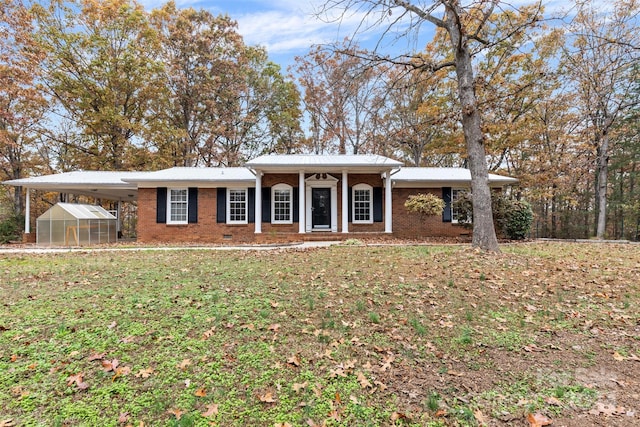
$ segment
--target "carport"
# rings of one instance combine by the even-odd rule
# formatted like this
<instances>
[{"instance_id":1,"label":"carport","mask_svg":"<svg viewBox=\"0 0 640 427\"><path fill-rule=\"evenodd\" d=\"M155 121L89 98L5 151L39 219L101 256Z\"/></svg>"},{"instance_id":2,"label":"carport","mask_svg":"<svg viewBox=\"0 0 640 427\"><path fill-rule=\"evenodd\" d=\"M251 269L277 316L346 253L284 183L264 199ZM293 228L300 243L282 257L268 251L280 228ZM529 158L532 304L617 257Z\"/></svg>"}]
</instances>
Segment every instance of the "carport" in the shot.
<instances>
[{"instance_id":1,"label":"carport","mask_svg":"<svg viewBox=\"0 0 640 427\"><path fill-rule=\"evenodd\" d=\"M41 176L6 181L2 184L25 188L26 192L25 215L25 234L29 236L31 232L31 209L30 202L32 189L66 194L81 195L107 200L118 202L117 216L118 218L117 225L119 231L121 226L120 215L122 202L130 202L137 201L137 184L126 183L123 179L143 174L146 172L116 171L74 171L64 173ZM28 237L27 241L34 241Z\"/></svg>"}]
</instances>

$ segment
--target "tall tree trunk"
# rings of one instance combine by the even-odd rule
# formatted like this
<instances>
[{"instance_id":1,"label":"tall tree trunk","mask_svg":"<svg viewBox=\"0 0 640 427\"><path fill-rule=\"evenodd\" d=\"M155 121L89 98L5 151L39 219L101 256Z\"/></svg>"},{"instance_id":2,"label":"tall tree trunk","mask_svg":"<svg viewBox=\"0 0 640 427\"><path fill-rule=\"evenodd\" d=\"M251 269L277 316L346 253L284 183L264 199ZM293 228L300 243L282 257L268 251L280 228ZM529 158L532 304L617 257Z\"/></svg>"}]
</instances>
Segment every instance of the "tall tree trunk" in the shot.
<instances>
[{"instance_id":1,"label":"tall tree trunk","mask_svg":"<svg viewBox=\"0 0 640 427\"><path fill-rule=\"evenodd\" d=\"M468 157L468 162L471 175L471 187L473 207L473 232L472 245L487 251L500 252L493 221L490 189L488 183L488 169L484 144L484 138L481 126L481 120L474 85L474 75L472 65L472 59L466 41L466 36L462 34L458 21L458 17L454 11L447 9L447 27L455 52L455 64L458 87L458 94L462 112L462 124Z\"/></svg>"},{"instance_id":2,"label":"tall tree trunk","mask_svg":"<svg viewBox=\"0 0 640 427\"><path fill-rule=\"evenodd\" d=\"M14 189L14 212L17 216L23 214L24 207L23 202L22 192L23 188L22 186L16 186Z\"/></svg>"},{"instance_id":3,"label":"tall tree trunk","mask_svg":"<svg viewBox=\"0 0 640 427\"><path fill-rule=\"evenodd\" d=\"M606 225L607 203L607 188L608 166L608 153L609 137L608 133L605 133L602 138L601 144L598 151L597 166L597 174L598 178L597 187L597 198L596 202L598 206L598 212L596 236L599 240L605 238Z\"/></svg>"}]
</instances>

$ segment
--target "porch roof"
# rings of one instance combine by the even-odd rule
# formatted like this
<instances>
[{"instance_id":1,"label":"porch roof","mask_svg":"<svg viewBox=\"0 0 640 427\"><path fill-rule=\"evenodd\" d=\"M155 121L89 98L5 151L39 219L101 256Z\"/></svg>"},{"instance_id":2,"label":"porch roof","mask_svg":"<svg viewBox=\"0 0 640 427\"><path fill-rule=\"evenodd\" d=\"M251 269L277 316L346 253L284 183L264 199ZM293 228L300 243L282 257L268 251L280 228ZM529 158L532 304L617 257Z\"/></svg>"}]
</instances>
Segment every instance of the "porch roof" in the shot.
<instances>
[{"instance_id":1,"label":"porch roof","mask_svg":"<svg viewBox=\"0 0 640 427\"><path fill-rule=\"evenodd\" d=\"M461 168L441 168L419 167L404 167L392 176L392 181L398 186L430 186L434 187L453 186L470 186L471 182L471 174L469 169ZM500 187L505 185L517 183L518 179L510 177L489 173L489 185L496 187Z\"/></svg>"},{"instance_id":2,"label":"porch roof","mask_svg":"<svg viewBox=\"0 0 640 427\"><path fill-rule=\"evenodd\" d=\"M263 155L247 162L246 166L256 170L272 172L297 172L302 170L310 172L324 172L340 170L347 170L354 173L365 173L382 172L401 167L402 163L384 156L376 155Z\"/></svg>"},{"instance_id":3,"label":"porch roof","mask_svg":"<svg viewBox=\"0 0 640 427\"><path fill-rule=\"evenodd\" d=\"M122 179L125 181L141 187L146 187L165 186L168 184L197 185L207 184L215 186L216 183L229 183L233 182L238 183L244 182L249 183L255 183L255 176L251 171L243 167L221 167L217 168L199 167L174 167L172 168L130 176Z\"/></svg>"},{"instance_id":4,"label":"porch roof","mask_svg":"<svg viewBox=\"0 0 640 427\"><path fill-rule=\"evenodd\" d=\"M15 186L20 186L31 189L88 196L105 199L112 200L132 201L137 199L137 186L133 183L123 182L124 178L140 175L146 172L116 171L73 171L56 174L33 177L4 181L3 184Z\"/></svg>"}]
</instances>

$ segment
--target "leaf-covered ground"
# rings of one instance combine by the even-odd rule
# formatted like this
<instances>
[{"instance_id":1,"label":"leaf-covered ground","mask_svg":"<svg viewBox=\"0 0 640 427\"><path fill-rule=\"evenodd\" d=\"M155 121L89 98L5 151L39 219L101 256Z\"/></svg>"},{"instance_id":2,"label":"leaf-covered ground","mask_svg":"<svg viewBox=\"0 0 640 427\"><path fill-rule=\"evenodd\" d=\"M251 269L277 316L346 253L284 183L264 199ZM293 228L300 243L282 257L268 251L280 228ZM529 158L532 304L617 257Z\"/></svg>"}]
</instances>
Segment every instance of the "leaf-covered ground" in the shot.
<instances>
[{"instance_id":1,"label":"leaf-covered ground","mask_svg":"<svg viewBox=\"0 0 640 427\"><path fill-rule=\"evenodd\" d=\"M462 246L346 246L307 250L290 249L265 252L222 252L205 250L78 253L43 255L5 255L0 261L0 426L19 425L70 426L155 426L159 425L280 426L476 425L631 426L640 424L640 246L630 245L531 243L503 247L503 255L486 255Z\"/></svg>"}]
</instances>

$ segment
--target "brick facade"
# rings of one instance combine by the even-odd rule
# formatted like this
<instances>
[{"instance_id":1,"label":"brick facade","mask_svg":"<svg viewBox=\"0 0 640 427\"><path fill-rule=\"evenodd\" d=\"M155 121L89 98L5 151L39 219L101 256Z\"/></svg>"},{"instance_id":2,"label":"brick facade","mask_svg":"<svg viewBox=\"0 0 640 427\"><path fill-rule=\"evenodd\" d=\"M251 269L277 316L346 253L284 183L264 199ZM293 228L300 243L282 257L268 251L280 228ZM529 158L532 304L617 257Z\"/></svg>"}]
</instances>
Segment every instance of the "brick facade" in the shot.
<instances>
[{"instance_id":1,"label":"brick facade","mask_svg":"<svg viewBox=\"0 0 640 427\"><path fill-rule=\"evenodd\" d=\"M247 243L299 241L302 236L298 234L299 224L273 224L262 222L262 234L255 234L255 223L243 225L229 225L217 222L217 188L198 188L198 214L197 223L177 225L156 222L157 188L138 188L138 222L137 235L138 241L146 243L156 242L179 243ZM418 215L407 212L404 203L410 195L422 192L431 192L441 197L441 189L415 189L395 188L392 197L393 219L393 236L402 238L455 237L468 234L469 230L459 225L443 222L440 216L423 219ZM282 183L298 188L298 174L265 174L262 179L263 190ZM374 187L384 187L384 182L379 174L349 174L349 187L364 183ZM371 224L349 224L349 233L384 233L384 222L375 222ZM338 179L337 191L338 231L341 232L342 218L342 174L328 174ZM315 234L343 234L324 232ZM384 209L384 189L382 204ZM307 173L306 178L314 175Z\"/></svg>"}]
</instances>

